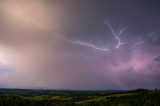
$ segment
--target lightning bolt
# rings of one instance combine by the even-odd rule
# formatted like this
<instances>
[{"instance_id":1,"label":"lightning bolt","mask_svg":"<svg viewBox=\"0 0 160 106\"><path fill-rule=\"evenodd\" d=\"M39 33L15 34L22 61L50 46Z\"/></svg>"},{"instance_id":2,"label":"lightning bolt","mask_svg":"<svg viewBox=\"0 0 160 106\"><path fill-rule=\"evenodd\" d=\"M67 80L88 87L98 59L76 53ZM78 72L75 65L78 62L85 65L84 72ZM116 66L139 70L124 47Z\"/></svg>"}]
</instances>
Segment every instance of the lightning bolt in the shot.
<instances>
[{"instance_id":1,"label":"lightning bolt","mask_svg":"<svg viewBox=\"0 0 160 106\"><path fill-rule=\"evenodd\" d=\"M77 45L81 46L85 46L93 49L99 51L105 52L109 52L110 50L111 49L99 47L95 45L93 45L90 41L89 43L80 41L75 41L69 40L61 36L57 36L57 34L56 37L58 37L58 38L63 40L63 41Z\"/></svg>"},{"instance_id":2,"label":"lightning bolt","mask_svg":"<svg viewBox=\"0 0 160 106\"><path fill-rule=\"evenodd\" d=\"M107 52L111 51L111 49L106 48L97 46L93 44L90 42L77 41L73 40L75 41L67 39L66 38L61 36L56 36L66 42L71 43L75 45L83 46L91 48L94 50L98 51ZM122 45L126 43L121 42L121 39L120 38L122 34L127 28L128 27L124 27L121 29L120 30L117 34L109 23L106 23L106 24L110 30L112 34L114 37L114 39L119 43L114 47L117 48L118 48Z\"/></svg>"},{"instance_id":3,"label":"lightning bolt","mask_svg":"<svg viewBox=\"0 0 160 106\"><path fill-rule=\"evenodd\" d=\"M118 45L117 43L116 48L118 48L122 45L126 43L122 43L120 39L121 34L128 28L126 27L125 27L121 29L120 30L118 33L115 33L114 29L112 27L109 23L106 23L106 24L111 31L111 32L114 37L116 41L117 39Z\"/></svg>"},{"instance_id":4,"label":"lightning bolt","mask_svg":"<svg viewBox=\"0 0 160 106\"><path fill-rule=\"evenodd\" d=\"M79 41L75 42L77 41L70 41L70 43L77 44L77 45L86 46L92 48L96 50L103 51L111 51L107 48L102 48L94 45L90 42L88 43Z\"/></svg>"}]
</instances>

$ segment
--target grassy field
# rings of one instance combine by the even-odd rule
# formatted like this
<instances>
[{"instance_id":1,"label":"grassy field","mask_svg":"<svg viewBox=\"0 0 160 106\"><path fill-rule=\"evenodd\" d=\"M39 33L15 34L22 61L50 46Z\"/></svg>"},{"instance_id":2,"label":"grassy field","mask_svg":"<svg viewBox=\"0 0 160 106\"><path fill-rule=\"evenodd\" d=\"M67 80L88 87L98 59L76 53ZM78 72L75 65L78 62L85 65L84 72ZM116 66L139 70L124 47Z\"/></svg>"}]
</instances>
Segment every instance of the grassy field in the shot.
<instances>
[{"instance_id":1,"label":"grassy field","mask_svg":"<svg viewBox=\"0 0 160 106\"><path fill-rule=\"evenodd\" d=\"M126 91L81 91L61 90L37 90L17 89L0 89L0 106L160 106L160 91L158 90L147 90L141 89Z\"/></svg>"}]
</instances>

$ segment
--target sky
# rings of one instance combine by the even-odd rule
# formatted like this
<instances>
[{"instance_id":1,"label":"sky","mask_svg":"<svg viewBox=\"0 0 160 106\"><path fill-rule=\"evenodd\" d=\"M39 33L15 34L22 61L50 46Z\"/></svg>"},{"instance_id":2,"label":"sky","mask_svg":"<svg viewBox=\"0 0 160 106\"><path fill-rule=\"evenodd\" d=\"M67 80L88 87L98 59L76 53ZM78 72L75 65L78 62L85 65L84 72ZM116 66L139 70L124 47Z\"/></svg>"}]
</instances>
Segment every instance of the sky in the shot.
<instances>
[{"instance_id":1,"label":"sky","mask_svg":"<svg viewBox=\"0 0 160 106\"><path fill-rule=\"evenodd\" d=\"M149 89L160 88L160 19L160 1L158 0L1 0L0 3L0 88L10 88L57 89L93 90L122 89L130 89L145 88Z\"/></svg>"}]
</instances>

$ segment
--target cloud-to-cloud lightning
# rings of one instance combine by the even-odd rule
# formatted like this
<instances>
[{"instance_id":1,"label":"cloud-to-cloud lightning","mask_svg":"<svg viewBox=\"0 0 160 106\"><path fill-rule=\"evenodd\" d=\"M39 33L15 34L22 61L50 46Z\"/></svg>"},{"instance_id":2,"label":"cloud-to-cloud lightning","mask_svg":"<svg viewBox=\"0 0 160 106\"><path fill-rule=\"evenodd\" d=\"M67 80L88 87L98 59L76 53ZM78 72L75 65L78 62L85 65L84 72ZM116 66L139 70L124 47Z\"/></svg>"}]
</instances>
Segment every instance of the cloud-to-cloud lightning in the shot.
<instances>
[{"instance_id":1,"label":"cloud-to-cloud lightning","mask_svg":"<svg viewBox=\"0 0 160 106\"><path fill-rule=\"evenodd\" d=\"M107 52L110 51L108 48L102 48L94 45L90 42L88 43L80 41L72 41L66 40L70 43L75 44L77 45L89 47L95 50Z\"/></svg>"},{"instance_id":2,"label":"cloud-to-cloud lightning","mask_svg":"<svg viewBox=\"0 0 160 106\"><path fill-rule=\"evenodd\" d=\"M118 45L117 43L116 48L118 48L122 45L126 43L121 42L120 37L123 32L128 28L126 27L125 27L121 29L120 30L116 35L116 33L112 27L109 23L106 23L106 24L109 28L111 30L113 37L114 35L115 40L117 40Z\"/></svg>"},{"instance_id":3,"label":"cloud-to-cloud lightning","mask_svg":"<svg viewBox=\"0 0 160 106\"><path fill-rule=\"evenodd\" d=\"M89 47L93 49L98 51L102 51L107 52L112 50L110 49L112 49L114 48L109 49L107 48L97 47L99 46L94 45L90 42L86 43L88 42L76 41L69 40L61 36L56 36L59 38L67 42L78 45L83 46ZM128 27L125 27L121 29L120 30L117 34L109 23L106 23L106 24L111 31L111 32L114 37L114 38L117 42L118 44L114 47L118 49L121 45L126 44L120 41L122 40L120 38L122 34L127 28Z\"/></svg>"}]
</instances>

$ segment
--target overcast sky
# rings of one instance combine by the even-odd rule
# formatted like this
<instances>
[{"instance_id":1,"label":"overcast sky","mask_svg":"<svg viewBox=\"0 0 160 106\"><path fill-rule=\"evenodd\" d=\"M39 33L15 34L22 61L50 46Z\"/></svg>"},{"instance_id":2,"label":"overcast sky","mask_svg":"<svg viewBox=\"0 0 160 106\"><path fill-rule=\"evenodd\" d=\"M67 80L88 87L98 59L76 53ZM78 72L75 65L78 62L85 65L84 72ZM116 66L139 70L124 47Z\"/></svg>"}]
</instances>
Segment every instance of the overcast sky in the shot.
<instances>
[{"instance_id":1,"label":"overcast sky","mask_svg":"<svg viewBox=\"0 0 160 106\"><path fill-rule=\"evenodd\" d=\"M83 89L87 90L100 89L124 89L147 88L160 88L160 8L160 0L1 0L0 3L0 87L11 88L35 88L58 89Z\"/></svg>"}]
</instances>

